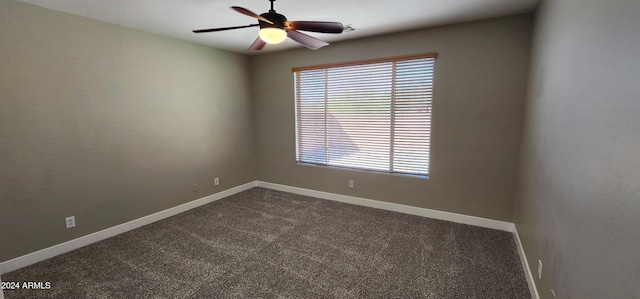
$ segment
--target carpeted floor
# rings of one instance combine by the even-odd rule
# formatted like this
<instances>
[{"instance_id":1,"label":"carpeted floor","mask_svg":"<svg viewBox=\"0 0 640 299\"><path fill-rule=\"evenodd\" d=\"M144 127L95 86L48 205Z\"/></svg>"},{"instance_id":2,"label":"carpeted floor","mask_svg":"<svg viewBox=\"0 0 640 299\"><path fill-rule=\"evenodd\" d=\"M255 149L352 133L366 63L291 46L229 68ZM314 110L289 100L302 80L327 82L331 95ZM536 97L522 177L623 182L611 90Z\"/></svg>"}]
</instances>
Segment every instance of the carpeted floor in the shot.
<instances>
[{"instance_id":1,"label":"carpeted floor","mask_svg":"<svg viewBox=\"0 0 640 299\"><path fill-rule=\"evenodd\" d=\"M50 290L5 290L5 298L226 298L233 297L342 298L531 298L515 246L514 238L510 233L318 199L260 188L254 188L207 205L4 275L1 281L32 281L51 282Z\"/></svg>"}]
</instances>

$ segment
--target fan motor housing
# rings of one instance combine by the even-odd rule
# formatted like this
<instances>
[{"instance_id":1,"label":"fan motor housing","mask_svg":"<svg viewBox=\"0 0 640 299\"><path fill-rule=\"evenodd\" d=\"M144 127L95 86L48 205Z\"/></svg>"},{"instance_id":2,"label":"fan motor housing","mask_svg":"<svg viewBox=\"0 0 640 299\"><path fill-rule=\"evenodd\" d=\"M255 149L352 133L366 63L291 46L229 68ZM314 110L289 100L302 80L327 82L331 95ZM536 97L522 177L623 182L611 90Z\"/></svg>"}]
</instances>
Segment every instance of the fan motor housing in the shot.
<instances>
[{"instance_id":1,"label":"fan motor housing","mask_svg":"<svg viewBox=\"0 0 640 299\"><path fill-rule=\"evenodd\" d=\"M258 19L260 28L265 28L274 27L279 28L284 30L285 28L285 24L284 24L287 20L285 16L275 12L268 12L260 15L261 16L270 21L274 24L270 24L261 20L259 20Z\"/></svg>"}]
</instances>

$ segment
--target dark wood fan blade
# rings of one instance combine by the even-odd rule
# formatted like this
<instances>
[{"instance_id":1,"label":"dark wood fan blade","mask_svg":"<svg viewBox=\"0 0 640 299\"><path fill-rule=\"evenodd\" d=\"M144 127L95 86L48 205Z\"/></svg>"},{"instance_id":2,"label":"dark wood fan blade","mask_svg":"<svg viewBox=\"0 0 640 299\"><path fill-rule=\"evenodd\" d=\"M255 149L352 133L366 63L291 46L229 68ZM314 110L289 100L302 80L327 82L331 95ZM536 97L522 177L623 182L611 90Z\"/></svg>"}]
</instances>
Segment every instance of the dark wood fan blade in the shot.
<instances>
[{"instance_id":1,"label":"dark wood fan blade","mask_svg":"<svg viewBox=\"0 0 640 299\"><path fill-rule=\"evenodd\" d=\"M293 30L288 30L287 32L287 36L297 42L312 50L316 50L322 47L329 45L330 44L326 42L313 37L303 33Z\"/></svg>"},{"instance_id":2,"label":"dark wood fan blade","mask_svg":"<svg viewBox=\"0 0 640 299\"><path fill-rule=\"evenodd\" d=\"M314 32L325 33L342 33L344 28L343 24L339 22L332 22L310 21L286 21L285 24L286 28L290 30L298 30Z\"/></svg>"},{"instance_id":3,"label":"dark wood fan blade","mask_svg":"<svg viewBox=\"0 0 640 299\"><path fill-rule=\"evenodd\" d=\"M232 6L231 8L242 14L249 16L268 23L271 24L273 24L273 22L257 14L256 14L249 10L242 7L236 6Z\"/></svg>"},{"instance_id":4,"label":"dark wood fan blade","mask_svg":"<svg viewBox=\"0 0 640 299\"><path fill-rule=\"evenodd\" d=\"M259 24L250 24L252 25L238 26L231 27L215 28L207 29L193 30L194 33L198 33L213 32L229 30L245 28L259 26Z\"/></svg>"},{"instance_id":5,"label":"dark wood fan blade","mask_svg":"<svg viewBox=\"0 0 640 299\"><path fill-rule=\"evenodd\" d=\"M266 44L259 36L249 48L250 51L258 51L263 49Z\"/></svg>"}]
</instances>

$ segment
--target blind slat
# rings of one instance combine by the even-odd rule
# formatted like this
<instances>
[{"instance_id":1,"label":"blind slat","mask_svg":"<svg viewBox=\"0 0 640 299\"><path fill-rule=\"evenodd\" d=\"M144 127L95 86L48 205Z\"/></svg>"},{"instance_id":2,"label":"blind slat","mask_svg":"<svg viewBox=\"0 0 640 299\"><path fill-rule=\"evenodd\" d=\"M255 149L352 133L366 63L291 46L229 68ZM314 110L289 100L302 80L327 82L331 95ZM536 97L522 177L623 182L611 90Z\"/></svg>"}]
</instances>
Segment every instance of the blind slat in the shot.
<instances>
[{"instance_id":1,"label":"blind slat","mask_svg":"<svg viewBox=\"0 0 640 299\"><path fill-rule=\"evenodd\" d=\"M417 55L321 66L294 68L296 115L296 158L299 163L360 169L423 176L429 176L429 161L432 95L435 53Z\"/></svg>"}]
</instances>

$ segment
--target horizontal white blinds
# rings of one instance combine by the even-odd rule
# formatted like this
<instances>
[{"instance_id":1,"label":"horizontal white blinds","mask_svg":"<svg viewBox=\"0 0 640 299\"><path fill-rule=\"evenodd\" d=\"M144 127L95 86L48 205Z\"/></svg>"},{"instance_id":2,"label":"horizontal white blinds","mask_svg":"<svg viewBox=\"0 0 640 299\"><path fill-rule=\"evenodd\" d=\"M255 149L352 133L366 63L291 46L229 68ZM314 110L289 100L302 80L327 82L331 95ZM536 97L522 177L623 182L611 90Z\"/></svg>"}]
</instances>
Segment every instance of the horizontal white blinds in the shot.
<instances>
[{"instance_id":1,"label":"horizontal white blinds","mask_svg":"<svg viewBox=\"0 0 640 299\"><path fill-rule=\"evenodd\" d=\"M298 68L293 70L295 75L296 113L296 144L297 162L303 163L424 176L429 175L429 160L432 94L435 53L428 54L324 66Z\"/></svg>"}]
</instances>

